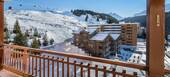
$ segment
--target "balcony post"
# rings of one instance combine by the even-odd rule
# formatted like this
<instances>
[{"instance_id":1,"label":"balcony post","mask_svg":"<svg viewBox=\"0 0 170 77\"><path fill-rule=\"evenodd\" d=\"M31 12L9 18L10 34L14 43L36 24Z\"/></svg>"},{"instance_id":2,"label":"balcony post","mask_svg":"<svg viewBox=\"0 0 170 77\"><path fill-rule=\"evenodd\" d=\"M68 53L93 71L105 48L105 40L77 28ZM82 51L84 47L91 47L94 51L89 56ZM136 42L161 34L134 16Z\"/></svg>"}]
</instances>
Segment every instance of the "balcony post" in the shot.
<instances>
[{"instance_id":1,"label":"balcony post","mask_svg":"<svg viewBox=\"0 0 170 77\"><path fill-rule=\"evenodd\" d=\"M148 21L147 28L147 34L148 32L147 39L147 64L146 62L148 69L148 76L151 77L164 77L164 53L165 49L164 46L165 36L164 38L165 34L165 0L148 0L147 9L147 23Z\"/></svg>"},{"instance_id":2,"label":"balcony post","mask_svg":"<svg viewBox=\"0 0 170 77\"><path fill-rule=\"evenodd\" d=\"M4 37L3 38L4 34L4 1L2 0L0 0L0 71L2 69L3 59L3 55L4 57L3 52L3 45L4 41L3 43Z\"/></svg>"}]
</instances>

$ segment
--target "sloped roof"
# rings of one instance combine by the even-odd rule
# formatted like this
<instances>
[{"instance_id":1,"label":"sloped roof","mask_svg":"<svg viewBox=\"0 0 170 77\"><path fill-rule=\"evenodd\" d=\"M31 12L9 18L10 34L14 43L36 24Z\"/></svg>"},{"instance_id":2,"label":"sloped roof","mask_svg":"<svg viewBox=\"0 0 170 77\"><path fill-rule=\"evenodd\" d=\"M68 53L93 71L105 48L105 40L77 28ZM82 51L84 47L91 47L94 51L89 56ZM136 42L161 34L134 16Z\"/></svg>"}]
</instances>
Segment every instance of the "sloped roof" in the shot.
<instances>
[{"instance_id":1,"label":"sloped roof","mask_svg":"<svg viewBox=\"0 0 170 77\"><path fill-rule=\"evenodd\" d=\"M110 36L111 36L113 40L117 40L120 36L120 34L110 34Z\"/></svg>"},{"instance_id":2,"label":"sloped roof","mask_svg":"<svg viewBox=\"0 0 170 77\"><path fill-rule=\"evenodd\" d=\"M97 28L89 28L88 27L87 32L89 32L89 34L91 34L97 30Z\"/></svg>"},{"instance_id":3,"label":"sloped roof","mask_svg":"<svg viewBox=\"0 0 170 77\"><path fill-rule=\"evenodd\" d=\"M97 34L90 39L90 40L94 40L103 41L107 38L108 34L99 33Z\"/></svg>"}]
</instances>

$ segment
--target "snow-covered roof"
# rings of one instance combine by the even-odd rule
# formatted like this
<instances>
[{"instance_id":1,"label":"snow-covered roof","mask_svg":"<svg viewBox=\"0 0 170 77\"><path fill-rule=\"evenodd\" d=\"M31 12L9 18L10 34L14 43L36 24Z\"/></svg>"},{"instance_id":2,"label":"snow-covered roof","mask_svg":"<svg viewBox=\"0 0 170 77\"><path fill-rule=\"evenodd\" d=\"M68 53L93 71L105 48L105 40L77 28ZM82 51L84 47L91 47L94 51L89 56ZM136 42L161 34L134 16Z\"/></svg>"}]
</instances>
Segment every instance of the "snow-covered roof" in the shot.
<instances>
[{"instance_id":1,"label":"snow-covered roof","mask_svg":"<svg viewBox=\"0 0 170 77\"><path fill-rule=\"evenodd\" d=\"M91 38L91 40L95 40L102 41L106 39L108 35L108 34L99 33L97 34Z\"/></svg>"},{"instance_id":2,"label":"snow-covered roof","mask_svg":"<svg viewBox=\"0 0 170 77\"><path fill-rule=\"evenodd\" d=\"M120 31L122 29L116 29L113 28L109 29L103 29L105 30L109 30L116 31Z\"/></svg>"},{"instance_id":3,"label":"snow-covered roof","mask_svg":"<svg viewBox=\"0 0 170 77\"><path fill-rule=\"evenodd\" d=\"M89 32L89 34L91 34L97 30L97 28L89 28L88 27L87 32Z\"/></svg>"},{"instance_id":4,"label":"snow-covered roof","mask_svg":"<svg viewBox=\"0 0 170 77\"><path fill-rule=\"evenodd\" d=\"M81 32L78 30L73 30L74 35L75 34L79 34Z\"/></svg>"},{"instance_id":5,"label":"snow-covered roof","mask_svg":"<svg viewBox=\"0 0 170 77\"><path fill-rule=\"evenodd\" d=\"M111 33L109 34L120 34L122 32L120 31L105 31L103 32L99 32L105 34Z\"/></svg>"},{"instance_id":6,"label":"snow-covered roof","mask_svg":"<svg viewBox=\"0 0 170 77\"><path fill-rule=\"evenodd\" d=\"M111 36L113 40L117 40L120 36L120 34L110 34L110 36Z\"/></svg>"},{"instance_id":7,"label":"snow-covered roof","mask_svg":"<svg viewBox=\"0 0 170 77\"><path fill-rule=\"evenodd\" d=\"M103 27L108 28L121 28L121 27L120 23L119 25L106 25Z\"/></svg>"}]
</instances>

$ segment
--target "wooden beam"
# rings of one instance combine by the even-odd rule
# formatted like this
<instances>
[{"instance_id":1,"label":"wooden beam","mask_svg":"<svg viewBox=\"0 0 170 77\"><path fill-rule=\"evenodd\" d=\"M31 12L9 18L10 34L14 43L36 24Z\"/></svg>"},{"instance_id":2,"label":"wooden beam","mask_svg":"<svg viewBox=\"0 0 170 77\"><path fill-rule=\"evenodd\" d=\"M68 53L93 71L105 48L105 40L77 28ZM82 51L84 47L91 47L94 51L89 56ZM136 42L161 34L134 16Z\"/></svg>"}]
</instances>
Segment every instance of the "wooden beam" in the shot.
<instances>
[{"instance_id":1,"label":"wooden beam","mask_svg":"<svg viewBox=\"0 0 170 77\"><path fill-rule=\"evenodd\" d=\"M4 4L3 0L0 0L0 71L2 69L3 59L3 44L4 36L3 38L4 34Z\"/></svg>"},{"instance_id":2,"label":"wooden beam","mask_svg":"<svg viewBox=\"0 0 170 77\"><path fill-rule=\"evenodd\" d=\"M148 13L147 20L148 24L147 25L147 34L148 32L147 39L147 59L148 75L150 77L165 77L163 76L164 74L164 54L165 48L164 50L165 29L165 0L148 0L147 9L147 15Z\"/></svg>"}]
</instances>

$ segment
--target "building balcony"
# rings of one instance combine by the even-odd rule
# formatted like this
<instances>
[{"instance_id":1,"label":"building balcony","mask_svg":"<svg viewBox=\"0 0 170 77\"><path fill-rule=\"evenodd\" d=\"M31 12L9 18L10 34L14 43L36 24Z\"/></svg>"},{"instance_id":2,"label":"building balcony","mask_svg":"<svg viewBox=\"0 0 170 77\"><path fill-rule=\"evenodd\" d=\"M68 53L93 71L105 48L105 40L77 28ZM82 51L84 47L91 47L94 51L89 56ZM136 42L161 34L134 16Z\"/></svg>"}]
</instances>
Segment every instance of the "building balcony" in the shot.
<instances>
[{"instance_id":1,"label":"building balcony","mask_svg":"<svg viewBox=\"0 0 170 77\"><path fill-rule=\"evenodd\" d=\"M3 69L8 73L10 77L19 77L17 76L26 77L120 77L118 76L125 77L136 77L147 76L147 66L144 65L134 64L123 62L106 59L88 56L87 56L76 54L62 53L64 52L46 50L34 49L20 46L12 45L4 45ZM170 73L170 71L165 69L165 75L169 73ZM9 72L13 72L13 74L9 74Z\"/></svg>"}]
</instances>

